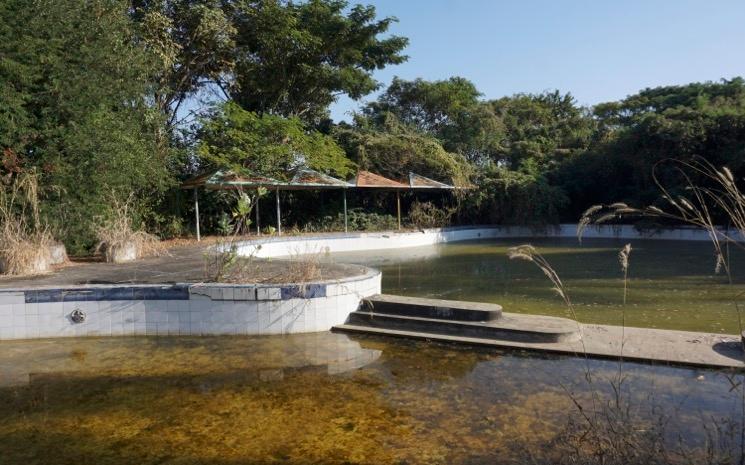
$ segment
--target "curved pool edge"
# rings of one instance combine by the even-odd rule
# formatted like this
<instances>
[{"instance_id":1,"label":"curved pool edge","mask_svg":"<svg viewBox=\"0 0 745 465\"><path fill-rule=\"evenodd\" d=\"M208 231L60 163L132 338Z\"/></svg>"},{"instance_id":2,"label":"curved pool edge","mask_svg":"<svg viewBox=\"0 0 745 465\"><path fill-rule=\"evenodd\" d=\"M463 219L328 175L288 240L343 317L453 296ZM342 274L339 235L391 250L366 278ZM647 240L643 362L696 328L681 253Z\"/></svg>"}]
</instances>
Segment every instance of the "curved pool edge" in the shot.
<instances>
[{"instance_id":1,"label":"curved pool edge","mask_svg":"<svg viewBox=\"0 0 745 465\"><path fill-rule=\"evenodd\" d=\"M345 321L349 313L357 309L362 298L381 292L381 272L364 266L364 273L335 280L322 280L305 283L271 284L241 284L205 283L90 285L55 287L28 287L0 290L0 340L98 336L182 335L273 335L325 331Z\"/></svg>"},{"instance_id":2,"label":"curved pool edge","mask_svg":"<svg viewBox=\"0 0 745 465\"><path fill-rule=\"evenodd\" d=\"M320 280L308 283L266 284L179 283L175 284L110 284L50 286L28 286L0 289L0 340L92 336L160 335L265 335L326 331L345 322L347 315L357 309L362 298L381 293L381 271L366 268L363 274L332 280ZM328 253L406 248L469 240L511 238L575 237L576 225L563 224L540 229L512 226L481 226L440 228L408 232L349 233L274 237L238 243L239 253L264 258L323 252ZM593 238L691 240L709 240L706 231L688 228L647 231L639 231L632 226L590 226L584 237Z\"/></svg>"},{"instance_id":3,"label":"curved pool edge","mask_svg":"<svg viewBox=\"0 0 745 465\"><path fill-rule=\"evenodd\" d=\"M425 246L443 243L485 239L532 238L576 238L577 224L561 224L540 228L534 228L522 226L478 226L435 228L416 231L396 231L349 233L337 233L291 236L276 236L247 241L242 241L237 244L239 254L261 258L271 258L305 254L350 252L393 249ZM594 225L586 227L583 238L667 240L696 241L710 241L707 231L697 228L681 228L640 230L631 225ZM730 234L742 240L739 234Z\"/></svg>"}]
</instances>

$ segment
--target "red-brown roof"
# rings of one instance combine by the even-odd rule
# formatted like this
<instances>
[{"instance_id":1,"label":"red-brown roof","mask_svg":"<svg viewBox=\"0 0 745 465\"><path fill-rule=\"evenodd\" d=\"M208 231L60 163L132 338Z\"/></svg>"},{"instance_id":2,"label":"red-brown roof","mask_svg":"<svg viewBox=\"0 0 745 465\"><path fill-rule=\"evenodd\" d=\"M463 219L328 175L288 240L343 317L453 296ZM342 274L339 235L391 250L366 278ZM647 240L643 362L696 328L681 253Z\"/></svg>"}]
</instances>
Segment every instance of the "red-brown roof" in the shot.
<instances>
[{"instance_id":1,"label":"red-brown roof","mask_svg":"<svg viewBox=\"0 0 745 465\"><path fill-rule=\"evenodd\" d=\"M353 183L356 187L371 188L382 188L403 189L407 189L410 187L406 184L404 184L367 171L359 171Z\"/></svg>"}]
</instances>

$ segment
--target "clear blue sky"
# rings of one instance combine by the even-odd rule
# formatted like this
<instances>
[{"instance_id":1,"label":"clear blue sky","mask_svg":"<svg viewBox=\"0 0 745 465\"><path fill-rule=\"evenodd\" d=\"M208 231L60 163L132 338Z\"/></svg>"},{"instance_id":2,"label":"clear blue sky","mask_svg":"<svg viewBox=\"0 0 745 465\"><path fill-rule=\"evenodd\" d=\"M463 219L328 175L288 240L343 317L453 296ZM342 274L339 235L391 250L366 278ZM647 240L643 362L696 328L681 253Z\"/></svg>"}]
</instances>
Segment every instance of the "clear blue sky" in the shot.
<instances>
[{"instance_id":1,"label":"clear blue sky","mask_svg":"<svg viewBox=\"0 0 745 465\"><path fill-rule=\"evenodd\" d=\"M522 92L533 93L556 89L573 94L581 104L588 105L621 98L647 87L729 78L745 74L745 0L509 0L379 0L349 1L377 6L378 16L396 16L400 21L391 28L392 33L408 37L411 43L405 52L409 57L408 62L376 72L376 79L387 85L395 75L405 79L421 77L428 80L444 79L457 75L472 80L487 99ZM358 108L358 102L343 98L331 108L335 120L350 119L346 112Z\"/></svg>"}]
</instances>

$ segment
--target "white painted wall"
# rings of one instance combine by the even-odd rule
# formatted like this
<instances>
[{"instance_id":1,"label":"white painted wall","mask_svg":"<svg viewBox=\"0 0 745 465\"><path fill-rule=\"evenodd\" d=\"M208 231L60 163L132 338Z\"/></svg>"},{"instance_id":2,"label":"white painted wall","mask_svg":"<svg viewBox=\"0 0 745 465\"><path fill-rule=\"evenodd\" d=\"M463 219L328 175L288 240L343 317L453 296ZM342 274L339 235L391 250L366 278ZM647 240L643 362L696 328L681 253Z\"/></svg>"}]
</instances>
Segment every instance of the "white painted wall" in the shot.
<instances>
[{"instance_id":1,"label":"white painted wall","mask_svg":"<svg viewBox=\"0 0 745 465\"><path fill-rule=\"evenodd\" d=\"M381 292L381 272L371 269L364 275L325 283L325 297L282 299L281 286L248 286L216 284L190 286L188 300L129 300L26 303L23 290L0 290L0 340L92 336L161 335L252 335L285 334L325 331L345 322L349 313L357 309L362 298ZM72 322L69 315L77 309L85 313L86 319L81 323Z\"/></svg>"},{"instance_id":2,"label":"white painted wall","mask_svg":"<svg viewBox=\"0 0 745 465\"><path fill-rule=\"evenodd\" d=\"M356 310L362 298L381 292L381 273L370 269L366 275L321 284L325 286L325 297L282 299L282 286L237 286L218 284L189 286L189 300L127 300L26 303L24 289L0 289L0 340L79 336L152 335L282 334L323 331L344 322L350 312ZM576 237L576 225L566 224L539 231L523 227L478 227L433 229L416 232L396 232L279 237L239 244L239 252L265 258L321 252L341 252L394 249L423 246L446 242L497 238ZM592 226L587 229L584 236L588 238L645 239L709 241L706 231L688 228L641 232L630 226ZM85 323L73 323L69 317L74 310L82 310L86 315Z\"/></svg>"},{"instance_id":3,"label":"white painted wall","mask_svg":"<svg viewBox=\"0 0 745 465\"><path fill-rule=\"evenodd\" d=\"M243 242L238 245L239 254L252 255L261 258L279 257L302 254L346 252L393 249L424 246L448 242L483 239L512 238L559 237L576 238L577 224L563 224L556 227L550 227L543 229L534 229L526 227L472 227L431 229L414 232L396 232L333 234L310 236L293 236L279 237ZM582 237L589 238L638 239L674 240L709 241L709 236L703 229L686 228L640 231L630 225L610 226L589 226ZM737 233L736 238L743 239Z\"/></svg>"}]
</instances>

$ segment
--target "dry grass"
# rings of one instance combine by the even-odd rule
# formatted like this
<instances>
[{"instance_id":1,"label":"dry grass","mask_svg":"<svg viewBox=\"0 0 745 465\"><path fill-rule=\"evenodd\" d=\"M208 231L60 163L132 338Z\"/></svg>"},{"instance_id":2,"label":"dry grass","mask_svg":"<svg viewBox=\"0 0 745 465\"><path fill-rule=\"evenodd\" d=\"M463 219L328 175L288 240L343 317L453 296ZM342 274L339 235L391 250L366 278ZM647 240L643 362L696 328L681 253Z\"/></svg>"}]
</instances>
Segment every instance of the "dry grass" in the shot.
<instances>
[{"instance_id":1,"label":"dry grass","mask_svg":"<svg viewBox=\"0 0 745 465\"><path fill-rule=\"evenodd\" d=\"M9 180L7 185L0 187L0 272L12 275L26 275L42 273L48 270L51 260L49 246L55 243L53 238L41 220L39 210L38 181L35 172L19 173Z\"/></svg>"},{"instance_id":2,"label":"dry grass","mask_svg":"<svg viewBox=\"0 0 745 465\"><path fill-rule=\"evenodd\" d=\"M445 208L439 208L430 202L417 202L412 203L408 216L409 221L417 228L429 228L444 227L449 225L453 216L457 209L453 207Z\"/></svg>"},{"instance_id":3,"label":"dry grass","mask_svg":"<svg viewBox=\"0 0 745 465\"><path fill-rule=\"evenodd\" d=\"M715 273L723 271L726 275L730 284L733 284L728 251L730 245L745 249L740 239L745 238L745 194L739 189L731 172L727 167L717 168L704 159L698 158L693 161L665 160L656 165L652 176L667 204L666 210L653 206L638 208L620 202L609 205L595 205L586 210L578 223L577 236L580 242L588 226L631 217L656 217L705 229L714 248L716 260L714 266ZM685 182L685 195L675 195L662 184L656 172L657 168L661 163L670 163ZM728 223L733 226L736 234L732 234L729 230L723 230L715 224L715 213L722 214ZM743 331L742 313L739 302L734 302L740 332ZM703 186L693 181L694 176L705 180L709 186Z\"/></svg>"},{"instance_id":4,"label":"dry grass","mask_svg":"<svg viewBox=\"0 0 745 465\"><path fill-rule=\"evenodd\" d=\"M653 176L666 204L665 209L654 206L636 208L621 202L608 205L594 205L584 212L577 227L577 235L580 242L588 226L631 217L653 217L691 225L705 230L715 251L714 273L724 272L730 284L734 284L729 258L729 245L745 248L740 240L745 237L745 197L737 185L733 174L727 167L717 168L703 158L690 161L668 160L656 164ZM613 386L616 396L615 405L604 408L605 417L598 421L575 427L564 440L578 444L570 455L573 459L566 463L619 463L689 463L689 451L684 448L672 452L666 449L664 439L664 424L654 425L650 428L624 413L620 395L623 378L620 364L618 380ZM716 423L709 428L704 460L697 462L714 464L745 463L745 384L732 382L733 389L739 389L739 418ZM685 183L684 195L675 195L663 185L656 171L661 163L670 163ZM624 282L624 305L627 299L629 256L632 248L628 244L618 253ZM722 218L734 227L735 235L715 225L715 218ZM734 307L741 333L743 329L740 302L735 298ZM695 182L694 178L704 182Z\"/></svg>"},{"instance_id":5,"label":"dry grass","mask_svg":"<svg viewBox=\"0 0 745 465\"><path fill-rule=\"evenodd\" d=\"M251 254L244 256L239 255L235 236L227 239L219 240L211 247L207 249L203 256L204 270L204 282L227 283L242 284L255 282L258 271L258 265L254 260L255 255L261 247L259 244L253 247Z\"/></svg>"},{"instance_id":6,"label":"dry grass","mask_svg":"<svg viewBox=\"0 0 745 465\"><path fill-rule=\"evenodd\" d=\"M316 250L304 250L306 251L295 250L291 255L289 260L286 278L287 282L298 283L308 283L322 278L321 263L328 253Z\"/></svg>"},{"instance_id":7,"label":"dry grass","mask_svg":"<svg viewBox=\"0 0 745 465\"><path fill-rule=\"evenodd\" d=\"M107 262L115 262L119 254L129 249L133 249L134 259L146 256L159 256L167 254L167 249L157 237L141 230L134 231L132 219L132 203L134 198L131 194L124 203L111 195L111 215L105 218L99 218L99 223L96 229L96 235L99 242L94 253L103 253Z\"/></svg>"}]
</instances>

